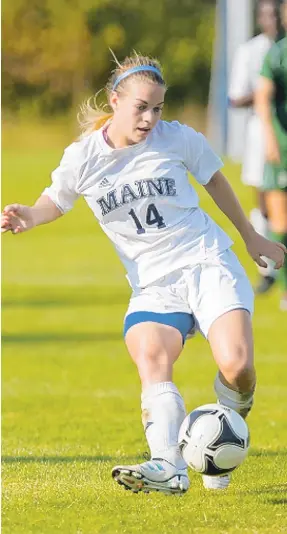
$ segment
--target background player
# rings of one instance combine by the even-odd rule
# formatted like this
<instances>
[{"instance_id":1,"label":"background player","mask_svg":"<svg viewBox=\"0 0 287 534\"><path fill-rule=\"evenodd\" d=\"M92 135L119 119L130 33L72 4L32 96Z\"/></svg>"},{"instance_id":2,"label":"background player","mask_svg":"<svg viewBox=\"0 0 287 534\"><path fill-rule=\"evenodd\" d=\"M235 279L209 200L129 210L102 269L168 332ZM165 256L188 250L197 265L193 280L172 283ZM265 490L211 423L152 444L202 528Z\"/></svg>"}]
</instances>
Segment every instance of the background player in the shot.
<instances>
[{"instance_id":1,"label":"background player","mask_svg":"<svg viewBox=\"0 0 287 534\"><path fill-rule=\"evenodd\" d=\"M264 171L263 190L265 195L268 218L270 226L270 238L287 245L287 37L273 45L265 58L256 95L256 110L262 122L266 146L266 163ZM286 260L280 275L282 290L280 305L282 310L287 310L287 265ZM287 2L282 3L282 21L287 29Z\"/></svg>"},{"instance_id":2,"label":"background player","mask_svg":"<svg viewBox=\"0 0 287 534\"><path fill-rule=\"evenodd\" d=\"M254 96L264 58L276 38L278 31L278 14L275 0L260 0L257 5L257 14L256 21L261 33L239 47L234 59L229 90L229 101L231 106L237 108L249 108L250 112L247 120L244 152L242 170L242 180L244 184L255 188L255 197L256 207L250 212L250 219L256 231L267 237L268 225L264 194L261 187L263 179L265 152L264 138L260 120L254 109ZM268 268L258 267L261 277L255 289L255 293L264 293L274 284L276 274L271 263L267 258Z\"/></svg>"}]
</instances>

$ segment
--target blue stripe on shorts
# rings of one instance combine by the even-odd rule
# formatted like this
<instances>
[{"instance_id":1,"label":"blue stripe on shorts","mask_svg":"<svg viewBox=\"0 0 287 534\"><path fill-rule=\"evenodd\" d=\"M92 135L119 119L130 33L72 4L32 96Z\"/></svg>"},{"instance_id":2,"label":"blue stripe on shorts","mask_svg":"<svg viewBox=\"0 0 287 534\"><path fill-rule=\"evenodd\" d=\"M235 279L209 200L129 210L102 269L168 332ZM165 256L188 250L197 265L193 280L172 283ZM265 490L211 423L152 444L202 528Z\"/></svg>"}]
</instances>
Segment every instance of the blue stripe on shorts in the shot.
<instances>
[{"instance_id":1,"label":"blue stripe on shorts","mask_svg":"<svg viewBox=\"0 0 287 534\"><path fill-rule=\"evenodd\" d=\"M192 315L187 313L182 312L166 313L158 313L146 311L136 311L138 312L133 312L126 316L124 324L124 337L130 328L136 324L147 322L153 322L162 324L172 326L177 329L181 333L184 343L187 335L194 326L195 325L195 321Z\"/></svg>"}]
</instances>

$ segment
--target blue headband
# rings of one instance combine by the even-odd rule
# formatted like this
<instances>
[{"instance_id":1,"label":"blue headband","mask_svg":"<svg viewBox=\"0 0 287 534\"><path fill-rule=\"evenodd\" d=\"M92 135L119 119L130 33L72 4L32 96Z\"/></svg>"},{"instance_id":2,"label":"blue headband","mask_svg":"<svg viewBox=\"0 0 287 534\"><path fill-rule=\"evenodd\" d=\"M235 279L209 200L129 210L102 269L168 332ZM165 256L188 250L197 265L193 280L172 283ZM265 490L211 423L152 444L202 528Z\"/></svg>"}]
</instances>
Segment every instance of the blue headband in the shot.
<instances>
[{"instance_id":1,"label":"blue headband","mask_svg":"<svg viewBox=\"0 0 287 534\"><path fill-rule=\"evenodd\" d=\"M162 80L163 80L162 75L159 69L155 67L146 65L147 66L139 66L133 67L127 70L116 79L113 85L112 90L115 90L119 83L124 79L132 74L139 72L152 72L158 75L158 77Z\"/></svg>"}]
</instances>

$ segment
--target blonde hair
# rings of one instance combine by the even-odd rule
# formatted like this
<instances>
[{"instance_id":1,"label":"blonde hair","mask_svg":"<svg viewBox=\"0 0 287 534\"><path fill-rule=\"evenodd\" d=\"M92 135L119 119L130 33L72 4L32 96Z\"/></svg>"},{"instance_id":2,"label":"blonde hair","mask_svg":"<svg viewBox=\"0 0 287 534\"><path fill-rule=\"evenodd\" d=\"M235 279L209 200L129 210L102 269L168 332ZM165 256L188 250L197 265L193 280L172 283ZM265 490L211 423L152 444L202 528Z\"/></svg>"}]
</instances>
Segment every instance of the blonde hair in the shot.
<instances>
[{"instance_id":1,"label":"blonde hair","mask_svg":"<svg viewBox=\"0 0 287 534\"><path fill-rule=\"evenodd\" d=\"M157 68L161 74L161 76L154 72L146 71L136 72L119 82L116 88L117 93L123 92L127 83L133 78L135 77L140 80L147 81L165 86L165 83L163 79L161 64L156 60L147 56L142 56L135 52L134 52L132 56L126 57L122 63L118 61L112 50L111 52L117 65L112 73L105 87L106 97L109 101L109 96L113 89L115 83L119 76L129 69L139 66L151 66ZM103 105L103 104L98 105L97 100L100 90L96 95L88 99L82 104L77 118L81 129L81 138L88 135L94 131L100 129L107 121L113 117L113 113L105 111L108 104Z\"/></svg>"}]
</instances>

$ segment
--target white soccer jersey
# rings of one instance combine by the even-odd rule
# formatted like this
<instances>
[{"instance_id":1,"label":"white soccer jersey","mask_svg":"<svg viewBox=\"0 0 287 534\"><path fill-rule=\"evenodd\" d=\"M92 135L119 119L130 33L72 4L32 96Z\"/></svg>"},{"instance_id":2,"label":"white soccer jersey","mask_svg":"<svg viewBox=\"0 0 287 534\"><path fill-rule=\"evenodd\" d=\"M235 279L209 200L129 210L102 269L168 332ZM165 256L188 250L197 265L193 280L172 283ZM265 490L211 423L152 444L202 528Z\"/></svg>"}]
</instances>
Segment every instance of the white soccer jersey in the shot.
<instances>
[{"instance_id":1,"label":"white soccer jersey","mask_svg":"<svg viewBox=\"0 0 287 534\"><path fill-rule=\"evenodd\" d=\"M234 59L229 90L229 97L235 99L245 97L253 94L257 88L259 78L264 59L269 49L271 48L273 41L263 34L260 34L241 45L238 49ZM265 157L265 144L262 125L260 119L251 105L249 114L247 119L242 172L242 180L245 184L257 187L262 186Z\"/></svg>"},{"instance_id":2,"label":"white soccer jersey","mask_svg":"<svg viewBox=\"0 0 287 534\"><path fill-rule=\"evenodd\" d=\"M198 195L188 179L188 170L200 184L207 184L214 173L222 167L222 162L212 151L203 135L186 126L176 122L159 121L156 126L144 141L134 145L119 149L112 149L104 140L103 129L94 132L66 149L60 165L52 174L52 185L44 190L43 194L48 195L60 210L64 213L71 209L75 200L82 194L104 231L113 243L127 271L127 277L132 287L145 287L166 274L186 265L200 263L230 247L232 242L222 229L204 212L198 206Z\"/></svg>"},{"instance_id":3,"label":"white soccer jersey","mask_svg":"<svg viewBox=\"0 0 287 534\"><path fill-rule=\"evenodd\" d=\"M259 78L262 65L265 57L274 42L264 34L260 34L240 46L235 55L232 69L229 90L229 97L234 99L244 97L254 93L257 88Z\"/></svg>"}]
</instances>

